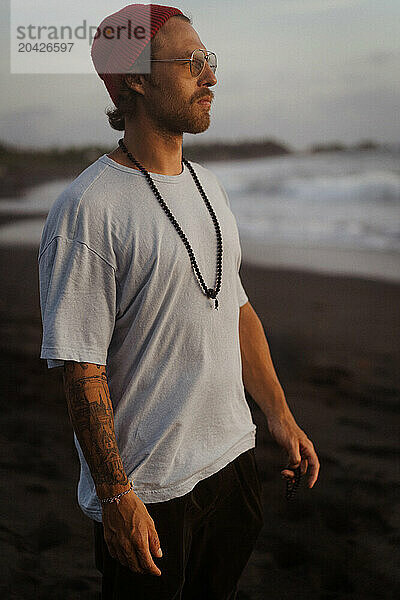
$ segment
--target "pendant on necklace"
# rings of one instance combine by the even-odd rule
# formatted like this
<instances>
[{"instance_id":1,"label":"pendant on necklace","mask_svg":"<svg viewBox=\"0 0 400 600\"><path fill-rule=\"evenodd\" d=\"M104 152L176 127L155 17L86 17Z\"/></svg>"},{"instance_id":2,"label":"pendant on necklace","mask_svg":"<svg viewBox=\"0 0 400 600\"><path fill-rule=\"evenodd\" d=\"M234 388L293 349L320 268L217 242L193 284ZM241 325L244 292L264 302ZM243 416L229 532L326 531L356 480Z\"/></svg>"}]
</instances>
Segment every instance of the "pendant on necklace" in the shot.
<instances>
[{"instance_id":1,"label":"pendant on necklace","mask_svg":"<svg viewBox=\"0 0 400 600\"><path fill-rule=\"evenodd\" d=\"M214 308L218 310L218 300L215 296L215 291L211 288L209 288L208 291L208 296L212 301L214 298L215 305L214 303Z\"/></svg>"},{"instance_id":2,"label":"pendant on necklace","mask_svg":"<svg viewBox=\"0 0 400 600\"><path fill-rule=\"evenodd\" d=\"M218 301L216 298L214 301L214 309L217 309L218 311ZM211 302L211 306L212 308L212 304L213 300L214 299L210 298Z\"/></svg>"}]
</instances>

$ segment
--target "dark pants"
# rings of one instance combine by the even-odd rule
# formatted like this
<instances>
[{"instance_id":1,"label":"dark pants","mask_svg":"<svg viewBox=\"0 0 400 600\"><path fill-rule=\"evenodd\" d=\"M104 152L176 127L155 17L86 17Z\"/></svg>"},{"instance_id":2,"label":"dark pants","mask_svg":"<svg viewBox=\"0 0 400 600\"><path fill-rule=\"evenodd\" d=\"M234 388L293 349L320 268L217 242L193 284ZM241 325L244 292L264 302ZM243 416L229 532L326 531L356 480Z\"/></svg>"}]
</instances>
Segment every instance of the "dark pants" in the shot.
<instances>
[{"instance_id":1,"label":"dark pants","mask_svg":"<svg viewBox=\"0 0 400 600\"><path fill-rule=\"evenodd\" d=\"M163 554L162 558L152 557L162 572L161 576L135 573L110 556L104 539L102 523L94 521L95 552L96 566L102 574L102 600L235 600L238 581L250 557L256 540L263 524L260 481L253 448L244 452L217 473L197 483L193 489L185 495L168 501L146 504L147 509L155 524Z\"/></svg>"}]
</instances>

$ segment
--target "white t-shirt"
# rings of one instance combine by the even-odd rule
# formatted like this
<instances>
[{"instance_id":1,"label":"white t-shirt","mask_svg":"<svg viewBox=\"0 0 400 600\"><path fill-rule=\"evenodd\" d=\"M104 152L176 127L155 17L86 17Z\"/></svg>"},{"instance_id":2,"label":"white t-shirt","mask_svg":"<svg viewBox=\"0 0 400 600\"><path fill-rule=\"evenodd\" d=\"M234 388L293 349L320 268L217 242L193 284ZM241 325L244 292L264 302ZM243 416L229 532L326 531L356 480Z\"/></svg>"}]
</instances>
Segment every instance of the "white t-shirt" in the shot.
<instances>
[{"instance_id":1,"label":"white t-shirt","mask_svg":"<svg viewBox=\"0 0 400 600\"><path fill-rule=\"evenodd\" d=\"M136 169L121 165L104 154L81 173L57 198L48 215L43 231L38 255L43 336L40 358L47 359L48 368L59 366L66 360L105 365L113 408L116 439L126 474L133 481L135 492L144 503L165 501L186 494L201 480L217 472L243 452L255 446L255 428L244 392L239 337L239 309L248 299L239 277L241 251L237 225L226 194L212 171L195 162L191 163L216 214L220 225L223 245L222 287L218 295L219 308L203 292L182 240L159 203L144 174ZM217 239L213 221L188 169L185 165L180 175L172 176L151 173L152 179L189 241L207 287L215 288ZM74 432L74 439L81 465L77 502L85 514L98 521L102 520L101 506L88 465Z\"/></svg>"}]
</instances>

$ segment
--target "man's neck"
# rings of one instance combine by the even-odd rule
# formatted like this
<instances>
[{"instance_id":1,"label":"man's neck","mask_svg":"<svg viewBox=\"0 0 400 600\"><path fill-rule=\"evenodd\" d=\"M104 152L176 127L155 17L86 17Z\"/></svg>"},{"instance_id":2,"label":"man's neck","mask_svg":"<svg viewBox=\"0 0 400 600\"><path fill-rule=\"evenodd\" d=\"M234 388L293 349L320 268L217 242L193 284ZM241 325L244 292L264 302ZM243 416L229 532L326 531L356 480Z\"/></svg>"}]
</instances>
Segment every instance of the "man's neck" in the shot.
<instances>
[{"instance_id":1,"label":"man's neck","mask_svg":"<svg viewBox=\"0 0 400 600\"><path fill-rule=\"evenodd\" d=\"M125 145L127 149L133 156L148 172L153 173L176 176L182 172L182 134L173 136L171 135L166 136L154 131L148 132L144 135L136 131L130 131L127 129L124 134L123 139ZM108 154L109 157L122 165L137 169L138 168L122 149L118 147Z\"/></svg>"}]
</instances>

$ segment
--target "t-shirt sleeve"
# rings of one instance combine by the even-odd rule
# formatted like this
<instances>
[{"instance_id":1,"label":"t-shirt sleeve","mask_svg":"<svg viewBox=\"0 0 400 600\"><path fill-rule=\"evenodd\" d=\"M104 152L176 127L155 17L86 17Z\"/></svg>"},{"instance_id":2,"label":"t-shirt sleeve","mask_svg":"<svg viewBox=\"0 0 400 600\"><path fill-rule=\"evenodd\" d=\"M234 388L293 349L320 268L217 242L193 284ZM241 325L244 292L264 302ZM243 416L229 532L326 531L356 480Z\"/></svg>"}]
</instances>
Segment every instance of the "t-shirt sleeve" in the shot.
<instances>
[{"instance_id":1,"label":"t-shirt sleeve","mask_svg":"<svg viewBox=\"0 0 400 600\"><path fill-rule=\"evenodd\" d=\"M117 285L114 267L103 258L81 241L68 239L58 236L50 241L38 258L39 270L40 305L41 309L43 332L40 358L47 359L48 368L61 366L64 360L70 360L105 365L116 318Z\"/></svg>"},{"instance_id":2,"label":"t-shirt sleeve","mask_svg":"<svg viewBox=\"0 0 400 600\"><path fill-rule=\"evenodd\" d=\"M248 302L248 297L243 286L239 272L241 264L241 249L240 244L239 242L240 251L238 260L237 279L237 292L239 304L239 307L241 307Z\"/></svg>"},{"instance_id":3,"label":"t-shirt sleeve","mask_svg":"<svg viewBox=\"0 0 400 600\"><path fill-rule=\"evenodd\" d=\"M241 307L248 302L248 297L244 289L239 273L238 272L237 279L238 296L239 302L239 306Z\"/></svg>"},{"instance_id":4,"label":"t-shirt sleeve","mask_svg":"<svg viewBox=\"0 0 400 600\"><path fill-rule=\"evenodd\" d=\"M241 264L241 251L240 238L238 243L239 249L237 260L237 275L236 280L237 294L240 307L248 302L248 297L244 289L240 276L239 272ZM223 185L217 180L218 185L224 197L226 203L228 207L232 213L235 223L237 229L237 225L236 218L232 211L229 198L225 189ZM238 234L239 237L239 231Z\"/></svg>"}]
</instances>

